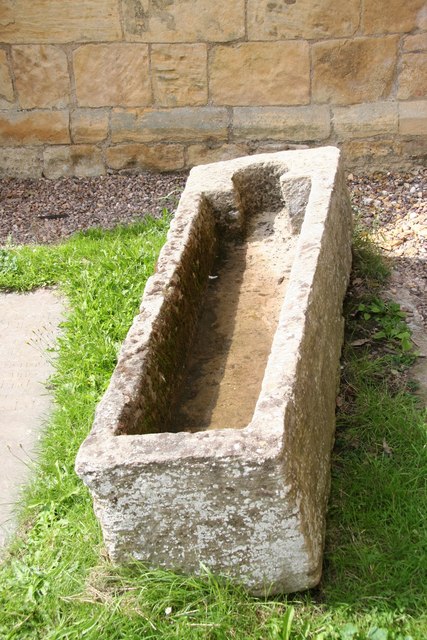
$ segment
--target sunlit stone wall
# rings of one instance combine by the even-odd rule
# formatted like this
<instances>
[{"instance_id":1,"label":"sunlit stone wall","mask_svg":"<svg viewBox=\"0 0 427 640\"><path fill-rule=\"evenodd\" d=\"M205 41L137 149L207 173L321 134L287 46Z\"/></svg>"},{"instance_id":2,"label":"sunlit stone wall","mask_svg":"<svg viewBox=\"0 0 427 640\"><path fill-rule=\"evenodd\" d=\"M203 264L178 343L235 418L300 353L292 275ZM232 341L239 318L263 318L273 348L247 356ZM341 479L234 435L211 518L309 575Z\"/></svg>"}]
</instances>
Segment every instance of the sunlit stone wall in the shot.
<instances>
[{"instance_id":1,"label":"sunlit stone wall","mask_svg":"<svg viewBox=\"0 0 427 640\"><path fill-rule=\"evenodd\" d=\"M427 3L423 0L231 0L23 0L2 0L0 7L0 174L33 176L94 175L120 170L175 170L250 153L323 144L338 144L345 152L348 166L391 166L423 161L427 152Z\"/></svg>"}]
</instances>

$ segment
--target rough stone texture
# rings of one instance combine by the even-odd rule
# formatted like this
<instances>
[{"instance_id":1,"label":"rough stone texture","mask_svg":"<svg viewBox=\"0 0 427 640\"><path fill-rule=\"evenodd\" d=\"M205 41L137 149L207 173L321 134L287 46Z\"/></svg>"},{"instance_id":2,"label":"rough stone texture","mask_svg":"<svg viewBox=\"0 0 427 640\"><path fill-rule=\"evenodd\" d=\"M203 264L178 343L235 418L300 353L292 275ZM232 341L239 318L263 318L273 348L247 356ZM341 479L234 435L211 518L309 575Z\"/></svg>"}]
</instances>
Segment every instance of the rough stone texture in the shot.
<instances>
[{"instance_id":1,"label":"rough stone texture","mask_svg":"<svg viewBox=\"0 0 427 640\"><path fill-rule=\"evenodd\" d=\"M68 3L61 0L2 0L0 7L0 41L11 43L56 43L93 40L104 41L121 39L121 31L119 17L119 8L116 0L74 0Z\"/></svg>"},{"instance_id":2,"label":"rough stone texture","mask_svg":"<svg viewBox=\"0 0 427 640\"><path fill-rule=\"evenodd\" d=\"M399 144L398 152L402 158L403 157L408 158L413 163L415 162L424 166L427 164L427 134L419 135L411 138L404 138Z\"/></svg>"},{"instance_id":3,"label":"rough stone texture","mask_svg":"<svg viewBox=\"0 0 427 640\"><path fill-rule=\"evenodd\" d=\"M425 0L409 0L407 3L400 0L364 0L363 6L362 17L363 29L366 34L380 34L409 32L416 28L425 29L427 26L427 11Z\"/></svg>"},{"instance_id":4,"label":"rough stone texture","mask_svg":"<svg viewBox=\"0 0 427 640\"><path fill-rule=\"evenodd\" d=\"M245 32L244 5L244 0L215 0L158 0L152 2L145 0L122 0L126 39L145 42L162 42L166 43L177 42L212 41L229 41L243 37Z\"/></svg>"},{"instance_id":5,"label":"rough stone texture","mask_svg":"<svg viewBox=\"0 0 427 640\"><path fill-rule=\"evenodd\" d=\"M12 24L14 19L13 12L13 5L15 4L14 0L4 0L0 6L0 26L3 30L7 26Z\"/></svg>"},{"instance_id":6,"label":"rough stone texture","mask_svg":"<svg viewBox=\"0 0 427 640\"><path fill-rule=\"evenodd\" d=\"M419 10L417 14L416 22L418 30L419 29L425 31L427 30L427 7L425 3L424 4Z\"/></svg>"},{"instance_id":7,"label":"rough stone texture","mask_svg":"<svg viewBox=\"0 0 427 640\"><path fill-rule=\"evenodd\" d=\"M66 53L57 46L43 45L17 45L12 48L13 63L19 103L20 107L24 109L56 107L60 108L68 105L70 97L70 83L69 79Z\"/></svg>"},{"instance_id":8,"label":"rough stone texture","mask_svg":"<svg viewBox=\"0 0 427 640\"><path fill-rule=\"evenodd\" d=\"M43 173L46 178L58 178L62 176L68 176L87 177L99 175L105 173L105 168L101 152L97 147L86 145L78 145L74 146L60 146L47 148L44 152L44 168Z\"/></svg>"},{"instance_id":9,"label":"rough stone texture","mask_svg":"<svg viewBox=\"0 0 427 640\"><path fill-rule=\"evenodd\" d=\"M299 107L236 107L233 112L233 132L236 138L253 139L273 139L293 141L321 140L327 138L330 133L330 124L329 107L311 105Z\"/></svg>"},{"instance_id":10,"label":"rough stone texture","mask_svg":"<svg viewBox=\"0 0 427 640\"><path fill-rule=\"evenodd\" d=\"M337 149L329 148L254 156L193 169L158 261L156 274L148 280L141 307L124 343L109 387L97 410L92 431L79 450L75 469L91 490L109 554L114 561L140 560L150 566L166 567L197 574L202 563L216 573L230 575L256 594L299 591L316 585L321 573L326 509L330 478L330 453L333 441L336 386L339 376L339 359L343 334L342 301L347 286L351 260L351 211ZM250 423L244 428L194 432L164 432L172 397L178 391L183 360L188 353L219 240L237 233L246 223L244 218L264 209L276 211L276 217L288 216L289 234L298 237L293 265L265 371L261 391Z\"/></svg>"},{"instance_id":11,"label":"rough stone texture","mask_svg":"<svg viewBox=\"0 0 427 640\"><path fill-rule=\"evenodd\" d=\"M10 74L6 51L0 48L0 109L6 109L13 108L14 97L14 93L13 86Z\"/></svg>"},{"instance_id":12,"label":"rough stone texture","mask_svg":"<svg viewBox=\"0 0 427 640\"><path fill-rule=\"evenodd\" d=\"M40 178L42 175L42 151L41 147L32 148L30 147L0 147L0 176L8 176L22 178Z\"/></svg>"},{"instance_id":13,"label":"rough stone texture","mask_svg":"<svg viewBox=\"0 0 427 640\"><path fill-rule=\"evenodd\" d=\"M359 25L359 0L348 0L344 2L334 3L329 0L301 0L297 2L289 2L289 0L248 0L248 35L250 40L272 40L297 38L316 39L331 37L346 37L354 35Z\"/></svg>"},{"instance_id":14,"label":"rough stone texture","mask_svg":"<svg viewBox=\"0 0 427 640\"><path fill-rule=\"evenodd\" d=\"M378 103L355 105L344 107L334 107L333 114L334 129L340 139L347 138L365 138L373 136L391 134L397 133L398 127L398 113L397 104L388 102Z\"/></svg>"},{"instance_id":15,"label":"rough stone texture","mask_svg":"<svg viewBox=\"0 0 427 640\"><path fill-rule=\"evenodd\" d=\"M163 45L153 45L151 51L151 64L153 84L154 100L156 105L167 107L203 105L207 103L207 49L205 44L180 44L174 45L167 44Z\"/></svg>"},{"instance_id":16,"label":"rough stone texture","mask_svg":"<svg viewBox=\"0 0 427 640\"><path fill-rule=\"evenodd\" d=\"M213 49L210 58L210 82L209 91L212 102L221 105L286 105L305 104L309 102L310 79L309 46L307 42L250 42L227 46L218 46Z\"/></svg>"},{"instance_id":17,"label":"rough stone texture","mask_svg":"<svg viewBox=\"0 0 427 640\"><path fill-rule=\"evenodd\" d=\"M206 164L221 161L230 160L248 154L248 150L246 145L230 144L225 144L218 146L214 146L210 147L202 144L198 144L194 145L190 145L187 150L187 165L191 167L200 164Z\"/></svg>"},{"instance_id":18,"label":"rough stone texture","mask_svg":"<svg viewBox=\"0 0 427 640\"><path fill-rule=\"evenodd\" d=\"M299 150L308 149L310 145L300 144L296 144L279 142L259 141L252 141L248 143L251 149L251 153L276 153L280 151L291 150Z\"/></svg>"},{"instance_id":19,"label":"rough stone texture","mask_svg":"<svg viewBox=\"0 0 427 640\"><path fill-rule=\"evenodd\" d=\"M184 159L184 151L182 145L170 144L155 144L150 146L143 144L123 144L108 148L105 153L107 165L114 170L138 170L146 169L156 171L175 171L183 168L185 164Z\"/></svg>"},{"instance_id":20,"label":"rough stone texture","mask_svg":"<svg viewBox=\"0 0 427 640\"><path fill-rule=\"evenodd\" d=\"M71 123L71 135L74 143L88 143L101 142L107 138L109 129L109 115L107 111L100 109L77 109L70 113Z\"/></svg>"},{"instance_id":21,"label":"rough stone texture","mask_svg":"<svg viewBox=\"0 0 427 640\"><path fill-rule=\"evenodd\" d=\"M149 73L148 50L147 45L118 43L120 44L96 44L84 45L74 51L73 58L77 100L80 106L94 107L111 106L143 106L151 103L151 93Z\"/></svg>"},{"instance_id":22,"label":"rough stone texture","mask_svg":"<svg viewBox=\"0 0 427 640\"><path fill-rule=\"evenodd\" d=\"M379 170L385 166L391 166L395 163L398 164L401 162L400 157L401 150L400 143L394 139L388 138L383 139L365 140L356 139L354 140L343 141L340 146L342 150L344 157L351 158L351 167L356 170L368 167L372 170Z\"/></svg>"},{"instance_id":23,"label":"rough stone texture","mask_svg":"<svg viewBox=\"0 0 427 640\"><path fill-rule=\"evenodd\" d=\"M160 110L148 109L134 109L130 110L114 109L111 118L111 138L113 142L146 142L160 140L177 141L188 140L193 141L213 138L218 140L227 138L228 115L226 109L211 107L188 108L181 108Z\"/></svg>"},{"instance_id":24,"label":"rough stone texture","mask_svg":"<svg viewBox=\"0 0 427 640\"><path fill-rule=\"evenodd\" d=\"M427 95L427 52L420 52L418 53L407 53L402 56L402 63L398 80L398 98L405 100L412 98L425 98Z\"/></svg>"},{"instance_id":25,"label":"rough stone texture","mask_svg":"<svg viewBox=\"0 0 427 640\"><path fill-rule=\"evenodd\" d=\"M399 104L399 132L404 135L427 135L427 101L415 101L413 102L407 102Z\"/></svg>"},{"instance_id":26,"label":"rough stone texture","mask_svg":"<svg viewBox=\"0 0 427 640\"><path fill-rule=\"evenodd\" d=\"M69 133L69 120L67 112L53 111L29 111L27 112L6 112L0 113L0 144L7 146L34 145L38 145L46 143L55 144L67 143L70 142Z\"/></svg>"},{"instance_id":27,"label":"rough stone texture","mask_svg":"<svg viewBox=\"0 0 427 640\"><path fill-rule=\"evenodd\" d=\"M423 32L425 33L420 33L404 37L403 42L403 52L409 52L422 51L427 50L427 32Z\"/></svg>"},{"instance_id":28,"label":"rough stone texture","mask_svg":"<svg viewBox=\"0 0 427 640\"><path fill-rule=\"evenodd\" d=\"M370 102L389 97L392 91L396 64L398 38L393 36L373 39L361 38L353 40L340 40L317 43L312 46L313 64L313 74L312 95L315 102L329 102L337 104L350 104L362 102Z\"/></svg>"},{"instance_id":29,"label":"rough stone texture","mask_svg":"<svg viewBox=\"0 0 427 640\"><path fill-rule=\"evenodd\" d=\"M404 100L421 102L427 96L427 5L424 0L410 0L402 5L401 0L347 0L335 4L329 0L108 0L33 0L4 0L0 2L0 146L29 145L21 160L33 158L35 145L98 144L104 151L119 144L144 144L137 150L113 150L109 156L114 165L143 170L145 159L155 162L155 152L161 153L154 166L163 171L181 162L181 150L163 154L156 143L184 144L185 168L199 161L227 159L236 154L287 149L302 143L313 145L334 143L345 144L347 167L360 162L359 144L347 144L349 135L368 142L367 164L374 158L377 169L397 164L402 167L424 158L420 133L406 123L397 129L395 114ZM25 174L39 173L39 163L22 169ZM342 111L334 107L360 105L360 109ZM379 138L373 146L368 138ZM13 160L10 171L18 170ZM104 170L101 162L92 164Z\"/></svg>"}]
</instances>

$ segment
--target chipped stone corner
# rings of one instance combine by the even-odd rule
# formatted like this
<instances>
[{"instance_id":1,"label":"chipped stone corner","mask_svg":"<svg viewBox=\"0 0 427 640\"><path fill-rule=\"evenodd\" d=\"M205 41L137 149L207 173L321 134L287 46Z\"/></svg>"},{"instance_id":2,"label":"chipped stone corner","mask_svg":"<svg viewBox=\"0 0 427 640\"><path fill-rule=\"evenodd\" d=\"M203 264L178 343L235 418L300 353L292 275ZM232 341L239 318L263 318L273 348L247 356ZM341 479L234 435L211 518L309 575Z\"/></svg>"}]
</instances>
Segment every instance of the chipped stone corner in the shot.
<instances>
[{"instance_id":1,"label":"chipped stone corner","mask_svg":"<svg viewBox=\"0 0 427 640\"><path fill-rule=\"evenodd\" d=\"M326 511L330 481L330 456L335 430L335 401L343 333L342 305L351 266L351 210L338 149L327 147L254 156L197 167L191 173L158 261L157 271L148 281L140 309L125 340L107 392L97 408L94 426L77 455L76 470L91 492L109 555L115 563L137 559L148 565L197 575L202 564L245 585L253 594L294 592L316 586L321 576ZM219 235L239 233L255 203L287 207L293 232L299 234L291 272L252 421L244 428L172 433L164 430L172 396L179 390L181 361L191 347L209 269Z\"/></svg>"}]
</instances>

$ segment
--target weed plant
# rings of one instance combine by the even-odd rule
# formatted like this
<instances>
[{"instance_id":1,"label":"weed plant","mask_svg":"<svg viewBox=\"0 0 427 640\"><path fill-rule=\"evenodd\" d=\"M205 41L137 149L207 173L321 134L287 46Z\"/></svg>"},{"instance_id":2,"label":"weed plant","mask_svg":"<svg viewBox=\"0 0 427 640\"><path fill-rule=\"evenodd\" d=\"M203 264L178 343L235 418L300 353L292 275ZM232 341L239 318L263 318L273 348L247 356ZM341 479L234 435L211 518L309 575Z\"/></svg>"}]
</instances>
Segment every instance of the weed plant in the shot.
<instances>
[{"instance_id":1,"label":"weed plant","mask_svg":"<svg viewBox=\"0 0 427 640\"><path fill-rule=\"evenodd\" d=\"M311 640L426 640L427 630L426 480L427 467L425 413L409 391L406 370L414 356L398 336L389 334L393 328L403 333L401 311L382 304L379 289L387 270L364 236L357 236L352 284L346 304L347 334L342 364L342 383L338 400L337 433L332 470L332 484L326 543L324 575L318 590L287 597L258 599L249 596L245 590L203 569L200 577L184 577L170 572L149 570L142 566L114 567L107 559L87 491L72 468L78 447L90 429L95 406L107 386L119 348L138 306L146 279L150 275L167 230L168 218L162 218L111 231L91 230L57 246L6 247L0 254L0 287L22 291L42 286L57 286L67 302L68 311L58 343L55 374L51 381L56 405L42 440L34 480L23 496L20 514L20 526L0 569L0 638L7 640L137 640L158 638L168 640ZM382 323L371 322L378 304ZM381 336L372 335L386 325L389 329Z\"/></svg>"}]
</instances>

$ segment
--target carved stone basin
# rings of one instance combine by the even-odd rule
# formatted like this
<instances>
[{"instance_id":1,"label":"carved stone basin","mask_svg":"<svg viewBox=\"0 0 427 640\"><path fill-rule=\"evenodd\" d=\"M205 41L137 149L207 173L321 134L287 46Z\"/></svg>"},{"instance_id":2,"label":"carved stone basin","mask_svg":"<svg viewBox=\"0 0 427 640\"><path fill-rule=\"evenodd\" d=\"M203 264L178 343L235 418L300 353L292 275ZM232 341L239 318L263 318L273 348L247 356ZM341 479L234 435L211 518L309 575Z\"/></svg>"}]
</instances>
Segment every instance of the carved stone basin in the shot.
<instances>
[{"instance_id":1,"label":"carved stone basin","mask_svg":"<svg viewBox=\"0 0 427 640\"><path fill-rule=\"evenodd\" d=\"M137 559L149 566L169 568L187 573L198 573L201 563L216 573L231 576L255 594L289 592L313 587L320 580L330 473L330 458L335 426L335 403L343 329L342 305L351 266L351 212L337 148L326 148L265 154L193 168L157 264L157 272L148 280L140 309L125 340L109 386L98 407L92 430L80 448L75 469L90 489L110 557L117 563Z\"/></svg>"}]
</instances>

